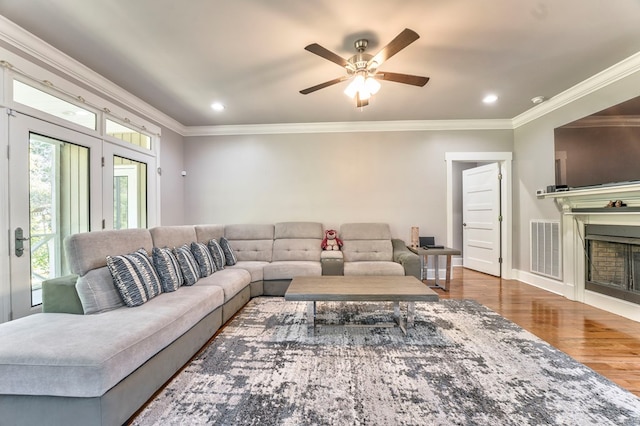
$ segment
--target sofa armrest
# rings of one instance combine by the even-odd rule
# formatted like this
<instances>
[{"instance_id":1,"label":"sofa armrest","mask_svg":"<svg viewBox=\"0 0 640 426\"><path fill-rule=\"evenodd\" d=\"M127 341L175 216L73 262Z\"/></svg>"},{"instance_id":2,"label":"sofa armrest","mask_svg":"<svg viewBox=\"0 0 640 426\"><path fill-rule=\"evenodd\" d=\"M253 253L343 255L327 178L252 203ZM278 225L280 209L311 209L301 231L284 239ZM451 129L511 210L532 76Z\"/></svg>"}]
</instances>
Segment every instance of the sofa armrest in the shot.
<instances>
[{"instance_id":1,"label":"sofa armrest","mask_svg":"<svg viewBox=\"0 0 640 426\"><path fill-rule=\"evenodd\" d=\"M413 276L420 280L421 276L420 270L421 266L419 256L408 248L403 240L399 239L392 239L393 251L393 261L402 265L405 271L405 275L409 276Z\"/></svg>"},{"instance_id":2,"label":"sofa armrest","mask_svg":"<svg viewBox=\"0 0 640 426\"><path fill-rule=\"evenodd\" d=\"M78 276L76 275L69 275L63 277L55 278L43 281L42 286L42 312L49 313L59 313L84 314L81 302L78 296L75 286Z\"/></svg>"}]
</instances>

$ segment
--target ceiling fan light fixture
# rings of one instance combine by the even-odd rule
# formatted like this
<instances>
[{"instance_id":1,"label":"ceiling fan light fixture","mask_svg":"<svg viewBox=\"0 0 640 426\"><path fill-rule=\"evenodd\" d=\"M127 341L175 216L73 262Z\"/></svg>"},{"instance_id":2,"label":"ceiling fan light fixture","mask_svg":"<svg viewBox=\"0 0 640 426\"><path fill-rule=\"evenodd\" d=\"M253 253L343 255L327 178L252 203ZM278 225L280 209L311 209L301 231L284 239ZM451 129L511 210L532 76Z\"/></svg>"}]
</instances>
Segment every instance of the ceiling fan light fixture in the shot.
<instances>
[{"instance_id":1,"label":"ceiling fan light fixture","mask_svg":"<svg viewBox=\"0 0 640 426\"><path fill-rule=\"evenodd\" d=\"M375 95L379 90L381 86L381 85L376 79L372 77L368 77L365 81L365 87L367 90L371 95Z\"/></svg>"},{"instance_id":2,"label":"ceiling fan light fixture","mask_svg":"<svg viewBox=\"0 0 640 426\"><path fill-rule=\"evenodd\" d=\"M357 93L363 90L365 86L365 78L361 74L357 74L353 79L347 87L344 92L348 96L353 99ZM362 92L361 95L362 98Z\"/></svg>"}]
</instances>

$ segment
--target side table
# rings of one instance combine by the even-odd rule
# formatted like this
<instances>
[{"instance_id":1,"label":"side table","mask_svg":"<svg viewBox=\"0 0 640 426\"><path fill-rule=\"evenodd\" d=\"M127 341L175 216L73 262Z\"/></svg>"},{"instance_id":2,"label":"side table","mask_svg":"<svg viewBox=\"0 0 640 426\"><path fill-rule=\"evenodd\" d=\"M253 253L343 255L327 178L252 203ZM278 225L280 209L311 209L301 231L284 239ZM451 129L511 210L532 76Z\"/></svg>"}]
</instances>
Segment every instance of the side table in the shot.
<instances>
[{"instance_id":1,"label":"side table","mask_svg":"<svg viewBox=\"0 0 640 426\"><path fill-rule=\"evenodd\" d=\"M456 249L448 248L437 248L407 247L413 252L417 254L420 258L421 266L420 270L421 280L427 280L427 274L428 256L434 256L434 262L435 276L434 285L430 285L429 287L442 289L449 292L451 272L451 259L452 255L460 255L461 251ZM445 283L443 287L439 280L439 256L445 255L446 257Z\"/></svg>"}]
</instances>

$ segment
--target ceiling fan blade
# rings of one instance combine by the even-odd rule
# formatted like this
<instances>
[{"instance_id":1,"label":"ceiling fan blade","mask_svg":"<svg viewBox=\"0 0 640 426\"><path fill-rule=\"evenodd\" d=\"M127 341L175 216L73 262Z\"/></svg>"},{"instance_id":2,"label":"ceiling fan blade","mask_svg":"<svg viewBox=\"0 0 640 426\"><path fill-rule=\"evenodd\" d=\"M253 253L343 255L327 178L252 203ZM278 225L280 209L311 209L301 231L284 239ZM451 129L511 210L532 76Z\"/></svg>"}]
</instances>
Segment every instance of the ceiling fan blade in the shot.
<instances>
[{"instance_id":1,"label":"ceiling fan blade","mask_svg":"<svg viewBox=\"0 0 640 426\"><path fill-rule=\"evenodd\" d=\"M418 34L412 30L408 29L405 29L399 34L389 43L372 58L367 62L367 69L374 61L379 67L384 62L397 53L419 38Z\"/></svg>"},{"instance_id":2,"label":"ceiling fan blade","mask_svg":"<svg viewBox=\"0 0 640 426\"><path fill-rule=\"evenodd\" d=\"M347 76L343 76L314 86L301 90L300 89L300 93L305 95L316 91L344 81L351 78Z\"/></svg>"},{"instance_id":3,"label":"ceiling fan blade","mask_svg":"<svg viewBox=\"0 0 640 426\"><path fill-rule=\"evenodd\" d=\"M378 71L373 77L377 79L390 81L418 86L422 87L429 81L429 77L418 76L405 74L388 72L384 71Z\"/></svg>"},{"instance_id":4,"label":"ceiling fan blade","mask_svg":"<svg viewBox=\"0 0 640 426\"><path fill-rule=\"evenodd\" d=\"M346 59L343 58L323 47L316 43L314 43L305 47L305 51L306 50L343 67L347 67L349 64Z\"/></svg>"}]
</instances>

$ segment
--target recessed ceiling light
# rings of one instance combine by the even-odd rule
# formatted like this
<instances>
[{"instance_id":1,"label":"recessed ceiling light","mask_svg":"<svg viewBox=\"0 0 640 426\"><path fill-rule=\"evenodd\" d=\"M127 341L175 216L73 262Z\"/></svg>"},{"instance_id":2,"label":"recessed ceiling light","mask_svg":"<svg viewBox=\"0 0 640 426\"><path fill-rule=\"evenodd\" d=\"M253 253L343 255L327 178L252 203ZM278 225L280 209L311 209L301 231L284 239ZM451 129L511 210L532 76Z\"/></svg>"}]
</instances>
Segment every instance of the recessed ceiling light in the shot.
<instances>
[{"instance_id":1,"label":"recessed ceiling light","mask_svg":"<svg viewBox=\"0 0 640 426\"><path fill-rule=\"evenodd\" d=\"M483 103L487 104L491 104L496 102L498 100L498 96L494 94L487 94L483 99Z\"/></svg>"},{"instance_id":2,"label":"recessed ceiling light","mask_svg":"<svg viewBox=\"0 0 640 426\"><path fill-rule=\"evenodd\" d=\"M211 108L215 111L222 111L226 108L225 107L222 103L218 102L215 102L211 104Z\"/></svg>"}]
</instances>

